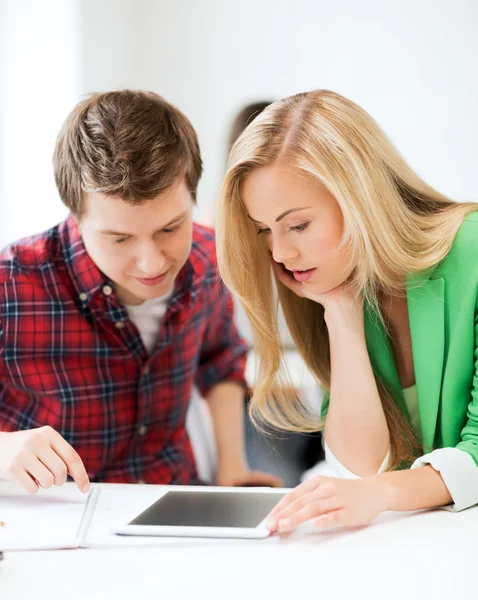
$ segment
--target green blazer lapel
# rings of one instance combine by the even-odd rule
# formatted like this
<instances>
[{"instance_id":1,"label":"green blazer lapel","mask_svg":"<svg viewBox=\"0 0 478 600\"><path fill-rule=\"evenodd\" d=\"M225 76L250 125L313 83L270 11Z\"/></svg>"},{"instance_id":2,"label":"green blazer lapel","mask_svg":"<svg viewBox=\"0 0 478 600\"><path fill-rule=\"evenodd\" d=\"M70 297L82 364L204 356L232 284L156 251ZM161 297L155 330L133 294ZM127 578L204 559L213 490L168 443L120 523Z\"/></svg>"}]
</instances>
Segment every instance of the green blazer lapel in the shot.
<instances>
[{"instance_id":1,"label":"green blazer lapel","mask_svg":"<svg viewBox=\"0 0 478 600\"><path fill-rule=\"evenodd\" d=\"M407 296L414 366L422 434L422 442L425 451L429 451L433 448L441 393L444 363L445 335L445 280L438 277L431 279L423 275L410 276L407 280Z\"/></svg>"}]
</instances>

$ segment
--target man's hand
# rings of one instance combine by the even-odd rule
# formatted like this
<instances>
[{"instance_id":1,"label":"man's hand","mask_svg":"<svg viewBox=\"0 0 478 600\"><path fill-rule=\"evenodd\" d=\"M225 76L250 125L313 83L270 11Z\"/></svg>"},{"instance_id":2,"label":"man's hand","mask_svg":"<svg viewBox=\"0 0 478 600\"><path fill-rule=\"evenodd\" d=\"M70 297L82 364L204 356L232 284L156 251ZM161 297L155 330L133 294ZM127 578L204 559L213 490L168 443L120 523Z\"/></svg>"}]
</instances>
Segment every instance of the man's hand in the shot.
<instances>
[{"instance_id":1,"label":"man's hand","mask_svg":"<svg viewBox=\"0 0 478 600\"><path fill-rule=\"evenodd\" d=\"M270 474L255 470L255 471L248 470L246 466L240 469L223 469L219 468L216 479L216 485L223 486L271 487L281 487L282 483L280 479Z\"/></svg>"},{"instance_id":2,"label":"man's hand","mask_svg":"<svg viewBox=\"0 0 478 600\"><path fill-rule=\"evenodd\" d=\"M387 509L385 494L376 477L353 480L348 480L323 476L315 476L297 487L283 498L271 512L265 524L271 532L290 530L305 522L313 519L315 524L319 529L333 526L348 527L354 527L366 525L372 521L382 512Z\"/></svg>"},{"instance_id":3,"label":"man's hand","mask_svg":"<svg viewBox=\"0 0 478 600\"><path fill-rule=\"evenodd\" d=\"M86 494L89 490L89 479L81 458L69 443L49 425L35 429L13 432L0 432L0 473L4 479L13 480L20 484L28 493L33 494L38 491L39 487L49 488L53 485L64 485L68 473L71 475L80 490Z\"/></svg>"}]
</instances>

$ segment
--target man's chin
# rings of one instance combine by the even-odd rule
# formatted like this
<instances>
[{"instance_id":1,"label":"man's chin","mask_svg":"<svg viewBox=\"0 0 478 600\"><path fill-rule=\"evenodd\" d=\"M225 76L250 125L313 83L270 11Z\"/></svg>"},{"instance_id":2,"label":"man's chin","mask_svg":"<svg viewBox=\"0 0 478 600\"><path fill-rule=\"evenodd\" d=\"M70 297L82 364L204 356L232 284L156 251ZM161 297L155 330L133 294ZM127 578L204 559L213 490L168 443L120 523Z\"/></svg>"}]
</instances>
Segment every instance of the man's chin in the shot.
<instances>
[{"instance_id":1,"label":"man's chin","mask_svg":"<svg viewBox=\"0 0 478 600\"><path fill-rule=\"evenodd\" d=\"M163 286L157 286L149 288L145 290L137 290L134 292L132 292L136 297L142 301L145 301L154 299L159 298L168 294L172 289L171 285L165 285Z\"/></svg>"}]
</instances>

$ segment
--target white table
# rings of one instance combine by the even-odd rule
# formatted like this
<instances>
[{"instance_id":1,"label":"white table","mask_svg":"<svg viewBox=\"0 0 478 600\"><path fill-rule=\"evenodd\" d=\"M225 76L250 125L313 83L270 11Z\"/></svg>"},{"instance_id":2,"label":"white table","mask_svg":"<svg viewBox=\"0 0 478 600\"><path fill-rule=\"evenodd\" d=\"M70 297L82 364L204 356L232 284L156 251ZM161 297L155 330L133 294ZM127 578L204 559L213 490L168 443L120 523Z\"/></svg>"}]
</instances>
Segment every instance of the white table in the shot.
<instances>
[{"instance_id":1,"label":"white table","mask_svg":"<svg viewBox=\"0 0 478 600\"><path fill-rule=\"evenodd\" d=\"M477 563L478 507L460 513L451 513L441 510L417 513L387 513L369 527L352 531L318 532L308 525L288 535L255 541L166 538L130 538L114 536L109 532L117 525L124 523L155 500L165 488L158 486L101 484L101 493L90 531L91 545L89 549L8 553L0 566L0 600L7 600L78 600L114 600L213 599L328 599L444 600L478 597L478 584L474 579Z\"/></svg>"}]
</instances>

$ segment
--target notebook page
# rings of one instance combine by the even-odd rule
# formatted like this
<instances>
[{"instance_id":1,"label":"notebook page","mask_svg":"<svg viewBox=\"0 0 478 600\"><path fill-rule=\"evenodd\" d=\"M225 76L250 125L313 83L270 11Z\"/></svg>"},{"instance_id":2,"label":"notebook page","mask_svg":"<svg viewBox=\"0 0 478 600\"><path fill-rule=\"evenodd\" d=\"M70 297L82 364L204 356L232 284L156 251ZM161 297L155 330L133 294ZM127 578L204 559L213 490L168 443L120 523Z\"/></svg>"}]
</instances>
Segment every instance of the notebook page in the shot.
<instances>
[{"instance_id":1,"label":"notebook page","mask_svg":"<svg viewBox=\"0 0 478 600\"><path fill-rule=\"evenodd\" d=\"M4 523L0 527L0 550L26 550L75 548L83 545L84 541L80 536L85 536L89 518L85 511L89 495L82 494L74 484L70 484L60 487L54 487L47 490L40 489L35 495L29 495L22 491L20 487L12 483L0 482L0 521ZM96 495L97 487L90 494ZM91 499L87 504L92 505Z\"/></svg>"}]
</instances>

